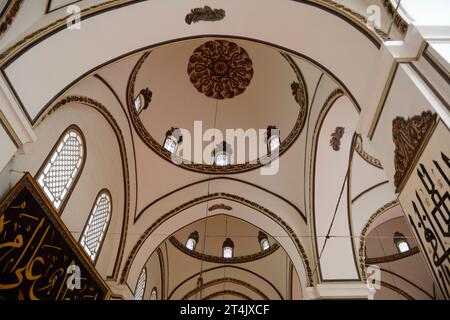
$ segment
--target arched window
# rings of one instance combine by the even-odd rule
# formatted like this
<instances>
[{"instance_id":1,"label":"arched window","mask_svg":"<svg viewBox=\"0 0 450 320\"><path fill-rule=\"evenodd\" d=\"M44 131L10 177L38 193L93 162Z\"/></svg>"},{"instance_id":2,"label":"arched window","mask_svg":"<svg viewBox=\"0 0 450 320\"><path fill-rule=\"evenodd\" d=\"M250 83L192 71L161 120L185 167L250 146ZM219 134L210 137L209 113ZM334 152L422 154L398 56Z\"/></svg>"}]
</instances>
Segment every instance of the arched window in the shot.
<instances>
[{"instance_id":1,"label":"arched window","mask_svg":"<svg viewBox=\"0 0 450 320\"><path fill-rule=\"evenodd\" d=\"M226 143L226 141L221 142L223 143L217 145L215 149L214 148L213 153L215 164L217 166L227 166L230 164L232 152L231 145Z\"/></svg>"},{"instance_id":2,"label":"arched window","mask_svg":"<svg viewBox=\"0 0 450 320\"><path fill-rule=\"evenodd\" d=\"M228 238L224 241L223 246L223 257L227 259L232 258L233 256L234 245L233 241L229 238Z\"/></svg>"},{"instance_id":3,"label":"arched window","mask_svg":"<svg viewBox=\"0 0 450 320\"><path fill-rule=\"evenodd\" d=\"M143 300L144 293L146 284L146 278L147 278L145 266L142 270L137 283L135 293L135 300Z\"/></svg>"},{"instance_id":4,"label":"arched window","mask_svg":"<svg viewBox=\"0 0 450 320\"><path fill-rule=\"evenodd\" d=\"M142 90L141 90L139 94L135 99L134 102L134 106L137 113L139 113L143 110L147 109L151 101L152 97L152 92L147 88Z\"/></svg>"},{"instance_id":5,"label":"arched window","mask_svg":"<svg viewBox=\"0 0 450 320\"><path fill-rule=\"evenodd\" d=\"M150 300L157 300L157 289L156 287L152 289L150 297Z\"/></svg>"},{"instance_id":6,"label":"arched window","mask_svg":"<svg viewBox=\"0 0 450 320\"><path fill-rule=\"evenodd\" d=\"M269 244L268 238L266 234L260 231L258 235L258 240L260 244L262 252L263 251L268 250L270 247L270 242Z\"/></svg>"},{"instance_id":7,"label":"arched window","mask_svg":"<svg viewBox=\"0 0 450 320\"><path fill-rule=\"evenodd\" d=\"M188 239L186 243L186 248L192 251L194 251L199 239L199 235L197 231L195 231L190 234Z\"/></svg>"},{"instance_id":8,"label":"arched window","mask_svg":"<svg viewBox=\"0 0 450 320\"><path fill-rule=\"evenodd\" d=\"M267 150L268 154L270 154L280 147L281 144L280 131L277 127L273 126L268 126L266 133L267 141Z\"/></svg>"},{"instance_id":9,"label":"arched window","mask_svg":"<svg viewBox=\"0 0 450 320\"><path fill-rule=\"evenodd\" d=\"M61 212L82 171L86 154L84 139L78 127L72 125L63 133L44 163L37 175L37 182L44 192L56 210Z\"/></svg>"},{"instance_id":10,"label":"arched window","mask_svg":"<svg viewBox=\"0 0 450 320\"><path fill-rule=\"evenodd\" d=\"M110 193L106 190L102 190L97 197L94 206L92 210L87 224L82 235L80 243L92 261L95 261L101 245L109 223L112 210L112 206Z\"/></svg>"},{"instance_id":11,"label":"arched window","mask_svg":"<svg viewBox=\"0 0 450 320\"><path fill-rule=\"evenodd\" d=\"M394 237L394 242L397 248L400 253L404 253L410 250L410 248L406 238L403 234L399 232L395 232Z\"/></svg>"}]
</instances>

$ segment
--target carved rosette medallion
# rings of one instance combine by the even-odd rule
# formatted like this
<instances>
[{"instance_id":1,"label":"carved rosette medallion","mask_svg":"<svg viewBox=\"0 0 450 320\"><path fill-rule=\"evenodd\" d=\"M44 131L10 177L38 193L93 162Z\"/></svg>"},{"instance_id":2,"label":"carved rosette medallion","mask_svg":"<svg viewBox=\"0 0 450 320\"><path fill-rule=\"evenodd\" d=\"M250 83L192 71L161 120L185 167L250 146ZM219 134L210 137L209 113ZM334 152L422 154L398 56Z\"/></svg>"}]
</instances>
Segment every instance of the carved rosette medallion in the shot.
<instances>
[{"instance_id":1,"label":"carved rosette medallion","mask_svg":"<svg viewBox=\"0 0 450 320\"><path fill-rule=\"evenodd\" d=\"M420 114L408 119L402 117L398 117L393 120L393 139L395 146L395 160L394 158L395 170L394 183L396 187L396 191L400 192L402 188L416 157L417 157L424 142L427 139L435 124L437 119L437 115L429 111L425 111Z\"/></svg>"},{"instance_id":2,"label":"carved rosette medallion","mask_svg":"<svg viewBox=\"0 0 450 320\"><path fill-rule=\"evenodd\" d=\"M214 40L207 42L195 50L189 61L188 68L188 72L191 82L198 91L212 98L219 99L232 98L244 92L250 83L254 73L251 59L246 51L235 43L224 40Z\"/></svg>"}]
</instances>

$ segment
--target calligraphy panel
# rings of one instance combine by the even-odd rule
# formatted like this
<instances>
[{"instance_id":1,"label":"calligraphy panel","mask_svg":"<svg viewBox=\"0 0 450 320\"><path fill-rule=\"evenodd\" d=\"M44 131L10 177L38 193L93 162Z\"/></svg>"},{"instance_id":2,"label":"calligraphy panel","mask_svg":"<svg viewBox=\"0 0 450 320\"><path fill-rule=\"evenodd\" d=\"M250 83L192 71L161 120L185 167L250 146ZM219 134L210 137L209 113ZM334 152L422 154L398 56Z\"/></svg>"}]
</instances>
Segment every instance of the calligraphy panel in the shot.
<instances>
[{"instance_id":1,"label":"calligraphy panel","mask_svg":"<svg viewBox=\"0 0 450 320\"><path fill-rule=\"evenodd\" d=\"M446 299L450 299L450 268L449 245L450 199L449 195L450 187L450 132L443 122L439 121L428 143L424 149L405 185L399 197L400 202L412 230L415 234L419 244L439 288Z\"/></svg>"},{"instance_id":2,"label":"calligraphy panel","mask_svg":"<svg viewBox=\"0 0 450 320\"><path fill-rule=\"evenodd\" d=\"M29 173L27 173L0 204L0 299L7 300L103 300L109 298L110 292L108 287L84 254Z\"/></svg>"}]
</instances>

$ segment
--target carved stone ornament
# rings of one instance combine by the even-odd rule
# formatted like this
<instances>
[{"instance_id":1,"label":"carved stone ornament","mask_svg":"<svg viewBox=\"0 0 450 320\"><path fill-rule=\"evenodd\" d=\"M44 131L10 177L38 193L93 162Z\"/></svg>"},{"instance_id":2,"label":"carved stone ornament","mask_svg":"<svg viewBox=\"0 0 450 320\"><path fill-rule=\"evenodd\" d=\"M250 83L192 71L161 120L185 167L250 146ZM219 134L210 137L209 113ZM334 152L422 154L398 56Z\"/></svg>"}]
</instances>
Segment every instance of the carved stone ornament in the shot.
<instances>
[{"instance_id":1,"label":"carved stone ornament","mask_svg":"<svg viewBox=\"0 0 450 320\"><path fill-rule=\"evenodd\" d=\"M204 6L203 8L199 8L191 9L191 12L186 16L185 21L187 24L196 23L200 21L217 21L221 20L225 18L225 10L221 9L212 9L212 8L208 6Z\"/></svg>"},{"instance_id":2,"label":"carved stone ornament","mask_svg":"<svg viewBox=\"0 0 450 320\"><path fill-rule=\"evenodd\" d=\"M396 187L396 192L400 192L402 184L407 176L417 154L420 150L424 141L425 141L437 120L437 115L429 111L424 111L421 115L417 115L411 118L406 119L402 117L398 117L393 120L393 141L395 145L395 155L394 162L395 168L394 183Z\"/></svg>"},{"instance_id":3,"label":"carved stone ornament","mask_svg":"<svg viewBox=\"0 0 450 320\"><path fill-rule=\"evenodd\" d=\"M21 6L24 1L22 0L15 0L13 1L9 1L6 5L4 9L3 14L0 18L0 36L1 36L5 33L16 17Z\"/></svg>"},{"instance_id":4,"label":"carved stone ornament","mask_svg":"<svg viewBox=\"0 0 450 320\"><path fill-rule=\"evenodd\" d=\"M188 68L188 73L192 83L198 91L212 98L219 99L232 98L244 92L250 83L254 73L251 59L246 51L235 43L224 40L214 40L207 42L195 50L189 61Z\"/></svg>"},{"instance_id":5,"label":"carved stone ornament","mask_svg":"<svg viewBox=\"0 0 450 320\"><path fill-rule=\"evenodd\" d=\"M345 128L343 127L336 127L335 131L331 134L330 147L331 145L334 151L339 151L340 149L341 144L341 140L345 132Z\"/></svg>"},{"instance_id":6,"label":"carved stone ornament","mask_svg":"<svg viewBox=\"0 0 450 320\"><path fill-rule=\"evenodd\" d=\"M301 84L298 82L293 82L291 85L291 87L292 93L298 105L302 108L304 108L306 104L306 96L305 94L306 90L304 87L303 83Z\"/></svg>"},{"instance_id":7,"label":"carved stone ornament","mask_svg":"<svg viewBox=\"0 0 450 320\"><path fill-rule=\"evenodd\" d=\"M220 210L225 210L229 211L232 210L232 207L224 204L216 204L212 206L207 210L211 211Z\"/></svg>"}]
</instances>

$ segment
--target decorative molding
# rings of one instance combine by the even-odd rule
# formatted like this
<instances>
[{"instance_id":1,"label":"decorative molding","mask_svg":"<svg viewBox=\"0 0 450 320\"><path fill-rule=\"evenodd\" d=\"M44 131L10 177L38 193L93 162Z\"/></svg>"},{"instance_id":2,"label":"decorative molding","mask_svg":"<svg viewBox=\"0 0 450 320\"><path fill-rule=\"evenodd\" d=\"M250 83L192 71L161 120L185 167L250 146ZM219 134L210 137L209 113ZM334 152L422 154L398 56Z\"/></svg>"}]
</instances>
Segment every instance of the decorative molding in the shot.
<instances>
[{"instance_id":1,"label":"decorative molding","mask_svg":"<svg viewBox=\"0 0 450 320\"><path fill-rule=\"evenodd\" d=\"M65 97L57 102L47 114L40 120L42 121L47 117L60 108L71 103L79 103L86 106L91 107L99 112L106 119L113 129L115 133L121 153L124 184L125 193L124 198L123 222L122 227L118 252L115 262L113 276L108 277L108 280L117 280L118 274L124 251L128 226L130 202L130 183L127 154L126 146L124 140L120 127L112 115L104 105L93 99L86 97L73 95Z\"/></svg>"},{"instance_id":2,"label":"decorative molding","mask_svg":"<svg viewBox=\"0 0 450 320\"><path fill-rule=\"evenodd\" d=\"M144 231L135 244L130 252L122 270L120 279L120 283L124 284L128 278L132 263L138 252L145 241L158 227L171 218L183 211L198 204L217 199L223 199L237 202L260 212L268 217L277 223L287 232L294 243L301 258L304 266L308 282L305 286L312 286L314 282L313 281L312 272L307 254L298 237L290 226L280 217L268 209L256 203L239 196L226 193L213 193L213 194L202 196L194 199L179 206L164 214Z\"/></svg>"},{"instance_id":3,"label":"decorative molding","mask_svg":"<svg viewBox=\"0 0 450 320\"><path fill-rule=\"evenodd\" d=\"M398 117L393 120L393 127L392 131L393 137L393 141L395 145L395 157L394 161L395 169L394 182L397 193L401 192L405 183L413 168L417 159L420 155L423 147L430 136L437 122L437 115L429 111L424 111L421 115L417 115L411 118L406 119L402 117Z\"/></svg>"},{"instance_id":4,"label":"decorative molding","mask_svg":"<svg viewBox=\"0 0 450 320\"><path fill-rule=\"evenodd\" d=\"M235 291L229 290L224 290L222 291L216 292L207 296L201 300L211 300L217 297L223 296L226 295L230 295L238 297L244 299L242 300L246 300L251 301L252 299L246 295Z\"/></svg>"},{"instance_id":5,"label":"decorative molding","mask_svg":"<svg viewBox=\"0 0 450 320\"><path fill-rule=\"evenodd\" d=\"M253 254L242 256L229 258L225 258L221 256L214 256L206 254L196 251L190 250L174 236L171 236L169 239L172 245L187 255L200 260L214 263L227 264L237 264L250 262L258 260L266 257L270 255L279 249L280 245L277 243L272 244L268 250L258 252Z\"/></svg>"},{"instance_id":6,"label":"decorative molding","mask_svg":"<svg viewBox=\"0 0 450 320\"><path fill-rule=\"evenodd\" d=\"M191 25L191 23L196 23L200 21L219 21L225 18L226 15L225 10L221 9L212 9L212 8L208 6L204 6L203 8L197 8L191 9L190 13L186 15L185 22L189 25Z\"/></svg>"},{"instance_id":7,"label":"decorative molding","mask_svg":"<svg viewBox=\"0 0 450 320\"><path fill-rule=\"evenodd\" d=\"M186 279L182 281L173 289L172 290L168 297L169 301L175 293L176 292L185 284L189 281L203 274L217 270L222 269L226 272L225 270L228 269L232 269L242 271L246 273L248 273L256 277L265 282L263 282L271 287L281 300L285 300L283 296L276 286L267 279L259 274L255 272L245 268L233 265L222 265L203 270L192 275Z\"/></svg>"},{"instance_id":8,"label":"decorative molding","mask_svg":"<svg viewBox=\"0 0 450 320\"><path fill-rule=\"evenodd\" d=\"M380 208L371 216L364 226L361 232L360 238L359 255L359 262L360 272L363 281L367 281L366 264L366 235L369 228L374 221L387 211L400 204L399 203L398 200L393 200Z\"/></svg>"},{"instance_id":9,"label":"decorative molding","mask_svg":"<svg viewBox=\"0 0 450 320\"><path fill-rule=\"evenodd\" d=\"M233 42L225 40L212 40L205 43L196 49L190 58L187 71L190 77L190 81L199 92L204 94L208 97L221 100L226 98L230 99L244 92L251 82L254 73L252 61L245 49Z\"/></svg>"},{"instance_id":10,"label":"decorative molding","mask_svg":"<svg viewBox=\"0 0 450 320\"><path fill-rule=\"evenodd\" d=\"M398 31L403 35L407 34L408 28L408 24L396 11L396 7L392 4L391 0L383 0L382 2L389 15L391 16Z\"/></svg>"},{"instance_id":11,"label":"decorative molding","mask_svg":"<svg viewBox=\"0 0 450 320\"><path fill-rule=\"evenodd\" d=\"M9 27L13 22L23 2L23 0L12 0L7 4L3 12L4 13L0 18L0 37L5 33Z\"/></svg>"},{"instance_id":12,"label":"decorative molding","mask_svg":"<svg viewBox=\"0 0 450 320\"><path fill-rule=\"evenodd\" d=\"M242 286L252 291L258 295L264 300L270 300L263 292L250 284L241 280L229 277L225 277L223 278L222 278L210 281L204 284L199 288L192 290L185 295L183 297L181 300L187 300L198 293L199 292L209 287L216 286L214 285L224 284L228 283L237 285Z\"/></svg>"},{"instance_id":13,"label":"decorative molding","mask_svg":"<svg viewBox=\"0 0 450 320\"><path fill-rule=\"evenodd\" d=\"M332 7L342 12L346 13L354 18L355 18L361 23L371 30L376 33L376 34L382 41L386 41L390 40L390 38L388 34L382 30L378 28L369 28L367 25L368 21L366 17L361 14L342 4L332 0L318 0L318 2L321 2L327 4Z\"/></svg>"},{"instance_id":14,"label":"decorative molding","mask_svg":"<svg viewBox=\"0 0 450 320\"><path fill-rule=\"evenodd\" d=\"M135 66L129 78L127 90L127 103L129 112L134 126L139 136L148 147L161 157L171 163L176 163L178 167L192 171L208 174L233 174L245 172L259 168L284 154L294 143L300 135L303 130L306 121L307 109L306 107L300 110L295 124L291 132L282 142L279 148L279 154L266 155L257 160L240 164L232 164L225 166L212 165L201 163L192 163L167 151L160 143L153 138L144 125L134 107L135 88L134 88L137 76L141 68L151 52L145 52ZM303 84L302 87L307 88L300 71L294 69L297 75L298 82Z\"/></svg>"},{"instance_id":15,"label":"decorative molding","mask_svg":"<svg viewBox=\"0 0 450 320\"><path fill-rule=\"evenodd\" d=\"M345 128L343 127L336 127L334 132L331 134L330 145L335 152L340 151L341 141L342 138L345 133Z\"/></svg>"},{"instance_id":16,"label":"decorative molding","mask_svg":"<svg viewBox=\"0 0 450 320\"><path fill-rule=\"evenodd\" d=\"M381 257L369 258L366 257L365 262L366 265L377 264L382 263L391 262L405 258L416 254L420 252L418 247L413 247L415 248L412 248L406 252L402 253L397 253L392 255L386 256Z\"/></svg>"},{"instance_id":17,"label":"decorative molding","mask_svg":"<svg viewBox=\"0 0 450 320\"><path fill-rule=\"evenodd\" d=\"M358 135L355 144L355 150L365 161L374 166L380 169L383 169L381 162L381 161L374 157L369 154L364 150L363 143L362 139L360 135Z\"/></svg>"},{"instance_id":18,"label":"decorative molding","mask_svg":"<svg viewBox=\"0 0 450 320\"><path fill-rule=\"evenodd\" d=\"M212 212L210 211L220 210L224 210L231 211L233 208L230 206L226 205L222 203L220 204L216 204L211 206L208 210L208 211Z\"/></svg>"}]
</instances>

